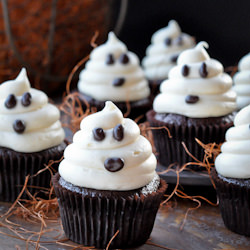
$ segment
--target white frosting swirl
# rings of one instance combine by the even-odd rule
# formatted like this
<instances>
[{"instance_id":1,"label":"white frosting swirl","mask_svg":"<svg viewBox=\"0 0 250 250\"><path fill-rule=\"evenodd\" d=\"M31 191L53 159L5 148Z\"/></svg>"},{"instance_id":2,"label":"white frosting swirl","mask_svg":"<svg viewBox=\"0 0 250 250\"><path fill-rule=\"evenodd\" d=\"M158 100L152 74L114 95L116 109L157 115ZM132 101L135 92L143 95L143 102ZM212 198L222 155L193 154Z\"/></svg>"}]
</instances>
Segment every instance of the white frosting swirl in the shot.
<instances>
[{"instance_id":1,"label":"white frosting swirl","mask_svg":"<svg viewBox=\"0 0 250 250\"><path fill-rule=\"evenodd\" d=\"M221 150L221 154L219 154L215 161L215 165L217 172L223 176L231 178L241 178L243 179L250 178L250 105L248 105L239 112L236 116L234 122L235 126L230 128L226 133L226 142L222 145Z\"/></svg>"},{"instance_id":2,"label":"white frosting swirl","mask_svg":"<svg viewBox=\"0 0 250 250\"><path fill-rule=\"evenodd\" d=\"M232 78L227 74L223 73L223 66L216 59L211 59L204 48L208 46L206 42L200 42L195 48L189 49L181 53L178 59L177 64L169 73L169 79L162 82L160 89L161 93L155 98L153 105L154 110L159 113L173 113L195 118L212 117L217 117L229 114L236 109L236 93L231 89L232 85ZM193 96L198 96L198 102L190 104L185 101L186 97L190 95ZM204 62L206 65L208 75L203 78L199 73L201 66ZM188 76L183 76L182 72L184 65L188 65L189 71Z\"/></svg>"},{"instance_id":3,"label":"white frosting swirl","mask_svg":"<svg viewBox=\"0 0 250 250\"><path fill-rule=\"evenodd\" d=\"M110 32L106 43L95 48L90 55L90 60L86 64L85 69L81 71L78 86L79 91L97 100L102 101L110 100L115 102L133 101L141 100L148 97L150 93L149 87L144 75L144 73L140 66L138 57L132 52L128 51L124 43L118 40L114 33ZM121 86L115 86L111 83L118 78L124 78L126 82ZM129 62L125 64L121 63L119 59L124 53L129 57ZM109 54L113 56L114 60L114 64L107 64L106 61Z\"/></svg>"},{"instance_id":4,"label":"white frosting swirl","mask_svg":"<svg viewBox=\"0 0 250 250\"><path fill-rule=\"evenodd\" d=\"M175 20L170 20L168 26L161 29L154 33L151 40L151 44L149 46L146 51L146 57L142 60L142 64L147 78L153 80L161 80L166 79L171 68L177 64L173 60L174 57L176 57L183 51L194 46L195 42L194 38L189 35L185 33L182 33L180 28L178 24ZM167 45L166 43L166 39L171 39L171 44ZM179 39L182 41L179 43Z\"/></svg>"},{"instance_id":5,"label":"white frosting swirl","mask_svg":"<svg viewBox=\"0 0 250 250\"><path fill-rule=\"evenodd\" d=\"M19 152L27 153L40 151L60 144L64 139L64 132L59 121L60 113L58 109L53 105L48 103L48 96L43 92L30 87L30 84L27 75L26 70L23 68L18 76L15 80L6 81L0 85L0 146L9 148ZM25 129L23 133L19 133L15 132L13 125L16 120L22 120L25 125ZM5 101L10 94L14 95L16 99L16 105L12 108L7 108L5 105ZM31 94L31 104L27 106L23 106L21 103L22 95L27 92Z\"/></svg>"},{"instance_id":6,"label":"white frosting swirl","mask_svg":"<svg viewBox=\"0 0 250 250\"><path fill-rule=\"evenodd\" d=\"M236 73L233 78L235 86L234 84L233 88L237 94L237 108L240 109L250 104L250 53L249 53L243 57L239 62L238 66L239 72Z\"/></svg>"},{"instance_id":7,"label":"white frosting swirl","mask_svg":"<svg viewBox=\"0 0 250 250\"><path fill-rule=\"evenodd\" d=\"M80 130L73 136L73 143L66 147L64 154L64 160L60 163L59 170L60 175L68 182L78 186L103 190L130 190L142 187L146 185L152 181L155 175L156 159L152 152L152 148L148 140L144 137L140 135L140 131L138 126L132 119L124 118L121 112L112 102L107 101L105 107L102 111L96 113L88 116L82 120ZM112 157L118 157L124 160L124 166L120 171L114 172L110 172L104 168L104 164L105 160ZM114 139L113 134L114 127L119 124L122 124L124 131L124 136L122 140L118 141ZM102 128L105 133L105 139L101 141L96 141L93 136L92 130L96 128Z\"/></svg>"}]
</instances>

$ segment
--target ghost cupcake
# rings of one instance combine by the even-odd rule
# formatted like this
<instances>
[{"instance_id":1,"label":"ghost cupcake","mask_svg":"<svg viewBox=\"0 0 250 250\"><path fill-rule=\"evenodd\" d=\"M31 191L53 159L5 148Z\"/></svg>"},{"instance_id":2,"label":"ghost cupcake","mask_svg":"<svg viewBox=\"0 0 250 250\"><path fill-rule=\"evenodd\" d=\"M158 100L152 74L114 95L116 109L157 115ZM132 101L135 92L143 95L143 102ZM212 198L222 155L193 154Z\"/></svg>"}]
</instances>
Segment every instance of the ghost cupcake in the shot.
<instances>
[{"instance_id":1,"label":"ghost cupcake","mask_svg":"<svg viewBox=\"0 0 250 250\"><path fill-rule=\"evenodd\" d=\"M109 100L102 111L88 116L82 120L80 130L73 136L73 143L65 148L64 158L59 167L59 173L53 177L53 183L58 200L63 227L67 237L73 241L88 246L94 246L98 248L106 248L109 241L115 233L119 232L111 244L111 248L120 248L135 247L142 244L148 239L153 227L156 214L162 197L166 189L166 183L159 178L155 171L156 165L156 160L149 142L145 137L141 136L139 128L133 120L123 117L122 112Z\"/></svg>"},{"instance_id":2,"label":"ghost cupcake","mask_svg":"<svg viewBox=\"0 0 250 250\"><path fill-rule=\"evenodd\" d=\"M0 86L0 201L12 201L16 199L23 186L26 175L32 176L45 167L45 164L48 164L50 160L58 160L62 157L65 146L64 139L64 132L59 121L60 115L59 110L53 105L48 103L48 97L44 92L31 88L25 69L22 69L20 73L16 79L4 82ZM50 175L49 171L45 171L36 177L30 178L28 185L39 187L50 187ZM38 189L30 188L29 191L33 193Z\"/></svg>"},{"instance_id":3,"label":"ghost cupcake","mask_svg":"<svg viewBox=\"0 0 250 250\"><path fill-rule=\"evenodd\" d=\"M236 73L233 78L234 82L234 84L233 88L237 94L237 109L239 110L246 106L250 104L250 53L249 53L243 57L239 62L238 66L239 72Z\"/></svg>"},{"instance_id":4,"label":"ghost cupcake","mask_svg":"<svg viewBox=\"0 0 250 250\"><path fill-rule=\"evenodd\" d=\"M161 85L160 90L160 94L156 96L153 105L153 109L147 113L147 118L151 126L156 127L165 127L169 129L172 138L169 138L167 131L162 129L153 130L154 139L156 148L159 153L159 159L160 163L166 166L172 163L176 163L182 165L187 162L194 161L185 151L182 142L184 142L191 154L201 161L203 160L204 152L203 148L195 142L195 137L205 144L215 142L218 144L224 142L225 131L233 125L233 113L236 108L236 94L232 89L232 80L230 76L224 73L222 64L209 56L204 47L208 47L207 43L201 41L195 48L189 49L181 53L177 62L177 66L172 69L169 74L169 79L164 81Z\"/></svg>"},{"instance_id":5,"label":"ghost cupcake","mask_svg":"<svg viewBox=\"0 0 250 250\"><path fill-rule=\"evenodd\" d=\"M118 40L114 33L110 31L107 42L97 47L91 52L89 61L86 64L85 69L81 71L78 84L78 89L83 99L87 100L90 105L96 107L98 111L104 107L105 101L109 100L115 103L123 113L127 113L128 105L131 109L130 114L131 119L145 113L145 111L149 110L152 105L152 99L150 96L150 90L142 69L139 64L139 59L133 52L129 52L125 44Z\"/></svg>"},{"instance_id":6,"label":"ghost cupcake","mask_svg":"<svg viewBox=\"0 0 250 250\"><path fill-rule=\"evenodd\" d=\"M150 86L154 94L158 93L160 83L164 80L168 78L169 71L173 68L176 64L177 59L180 53L185 50L195 46L195 39L189 35L182 32L178 24L175 20L171 20L166 27L162 28L154 33L152 37L151 42L146 51L146 55L142 61L142 65L146 76L149 81Z\"/></svg>"},{"instance_id":7,"label":"ghost cupcake","mask_svg":"<svg viewBox=\"0 0 250 250\"><path fill-rule=\"evenodd\" d=\"M220 209L224 223L228 229L232 230L232 231L243 235L250 236L250 105L242 109L236 116L234 122L234 127L230 128L226 133L226 141L221 148L221 154L219 154L215 161L215 168L212 173L212 177L215 183L218 196Z\"/></svg>"}]
</instances>

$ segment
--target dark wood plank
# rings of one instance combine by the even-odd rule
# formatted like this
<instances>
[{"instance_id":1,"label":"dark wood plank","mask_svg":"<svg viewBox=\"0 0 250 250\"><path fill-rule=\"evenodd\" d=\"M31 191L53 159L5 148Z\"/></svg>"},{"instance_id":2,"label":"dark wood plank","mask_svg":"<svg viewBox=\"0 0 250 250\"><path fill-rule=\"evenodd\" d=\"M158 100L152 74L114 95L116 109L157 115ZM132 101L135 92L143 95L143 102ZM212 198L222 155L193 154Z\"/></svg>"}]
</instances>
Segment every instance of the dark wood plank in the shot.
<instances>
[{"instance_id":1,"label":"dark wood plank","mask_svg":"<svg viewBox=\"0 0 250 250\"><path fill-rule=\"evenodd\" d=\"M197 249L207 250L216 249L238 249L242 250L246 249L250 249L250 238L245 237L234 233L226 229L221 218L218 206L217 208L203 203L202 207L190 213L187 218L186 222L182 231L180 229L186 212L188 208L195 207L195 203L179 200L175 207L163 206L159 211L151 237L150 242L151 242L173 249ZM0 249L6 250L15 249L16 244L24 250L27 244L23 241L9 237L0 234ZM39 230L40 226L39 224L31 224L26 222L22 219L14 217L13 220L32 230ZM68 247L62 246L55 244L41 244L51 250L57 250L55 249L66 250L71 249ZM136 249L143 250L159 250L162 248L146 244ZM4 203L0 203L0 213L2 214L8 208L10 204ZM40 239L44 241L53 239L52 237L56 235L56 231ZM49 227L60 229L60 222L59 221L55 224L48 224ZM10 233L6 228L0 227L1 232ZM29 249L36 249L30 245ZM72 243L69 240L68 243Z\"/></svg>"}]
</instances>

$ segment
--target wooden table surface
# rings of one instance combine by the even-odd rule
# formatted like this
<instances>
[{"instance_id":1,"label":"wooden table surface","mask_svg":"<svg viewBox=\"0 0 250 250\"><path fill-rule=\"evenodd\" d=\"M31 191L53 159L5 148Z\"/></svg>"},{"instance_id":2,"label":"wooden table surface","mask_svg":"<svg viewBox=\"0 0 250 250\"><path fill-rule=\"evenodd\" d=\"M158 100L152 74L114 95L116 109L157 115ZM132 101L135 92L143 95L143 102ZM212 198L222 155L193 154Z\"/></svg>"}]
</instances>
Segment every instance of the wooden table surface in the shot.
<instances>
[{"instance_id":1,"label":"wooden table surface","mask_svg":"<svg viewBox=\"0 0 250 250\"><path fill-rule=\"evenodd\" d=\"M250 249L250 238L239 235L232 232L225 228L218 207L214 207L203 202L200 208L189 213L186 221L183 230L180 230L186 212L188 208L195 207L196 203L184 200L180 200L172 202L172 206L162 206L158 212L153 231L151 235L150 242L163 246L161 247L153 246L149 243L136 248L140 250L156 250L165 249L163 247L171 249L178 249L188 250L193 249L197 250L224 249L238 249L236 250ZM35 249L35 245L29 244L27 248L26 247L26 242L1 234L0 235L0 249L2 250L17 249ZM25 227L34 230L39 231L40 225L36 225L28 223L23 219L11 217L12 220L21 224ZM41 246L43 246L50 250L68 250L72 248L56 244L57 243L49 244L41 243ZM41 238L41 241L51 241L57 232L55 231ZM7 203L0 203L0 213L3 214L8 208L11 205ZM57 223L48 224L48 228L52 227L60 230L60 218ZM0 227L0 232L10 233L6 228ZM65 243L73 244L70 240ZM61 236L61 238L65 238L65 236ZM43 249L42 247L37 249ZM33 239L36 240L35 236Z\"/></svg>"}]
</instances>

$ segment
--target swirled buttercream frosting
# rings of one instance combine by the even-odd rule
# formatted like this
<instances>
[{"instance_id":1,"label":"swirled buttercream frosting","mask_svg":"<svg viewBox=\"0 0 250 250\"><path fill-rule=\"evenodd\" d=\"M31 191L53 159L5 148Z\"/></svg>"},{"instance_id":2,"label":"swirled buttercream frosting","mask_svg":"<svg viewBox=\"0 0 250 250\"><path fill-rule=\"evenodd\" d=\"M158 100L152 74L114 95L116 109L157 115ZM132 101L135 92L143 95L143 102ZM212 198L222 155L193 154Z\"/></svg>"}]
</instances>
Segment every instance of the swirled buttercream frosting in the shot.
<instances>
[{"instance_id":1,"label":"swirled buttercream frosting","mask_svg":"<svg viewBox=\"0 0 250 250\"><path fill-rule=\"evenodd\" d=\"M222 64L216 60L211 58L210 57L204 47L208 48L208 44L205 42L200 42L196 47L187 50L181 53L178 59L177 64L169 73L169 79L163 81L160 87L160 94L155 99L153 105L154 110L158 113L173 113L182 115L193 118L218 117L229 114L236 109L236 94L232 89L232 79L228 74L224 73Z\"/></svg>"},{"instance_id":2,"label":"swirled buttercream frosting","mask_svg":"<svg viewBox=\"0 0 250 250\"><path fill-rule=\"evenodd\" d=\"M145 58L141 61L147 78L151 80L158 80L156 79L162 80L166 79L171 68L175 66L177 58L181 52L187 49L195 46L195 42L194 38L187 34L182 32L178 24L175 20L171 20L167 26L155 32L152 37L151 43L147 49Z\"/></svg>"},{"instance_id":3,"label":"swirled buttercream frosting","mask_svg":"<svg viewBox=\"0 0 250 250\"><path fill-rule=\"evenodd\" d=\"M137 124L132 119L124 118L121 112L112 102L107 101L103 110L94 114L88 116L82 120L79 131L73 136L73 143L66 147L64 154L64 160L60 163L59 172L62 178L68 182L77 186L102 190L131 190L143 187L152 181L156 174L155 170L156 166L156 159L152 151L151 145L147 139L140 135L140 130Z\"/></svg>"},{"instance_id":4,"label":"swirled buttercream frosting","mask_svg":"<svg viewBox=\"0 0 250 250\"><path fill-rule=\"evenodd\" d=\"M243 57L239 62L238 66L239 72L236 73L233 78L234 82L234 84L233 89L236 91L237 95L237 108L240 109L250 104L250 53L249 53Z\"/></svg>"},{"instance_id":5,"label":"swirled buttercream frosting","mask_svg":"<svg viewBox=\"0 0 250 250\"><path fill-rule=\"evenodd\" d=\"M12 149L13 150L24 153L37 152L59 145L64 139L64 132L59 121L60 113L58 109L53 105L48 103L48 98L45 93L37 89L31 88L29 80L28 81L26 70L23 68L18 76L15 80L11 80L4 82L0 85L0 146Z\"/></svg>"},{"instance_id":6,"label":"swirled buttercream frosting","mask_svg":"<svg viewBox=\"0 0 250 250\"><path fill-rule=\"evenodd\" d=\"M239 112L235 117L234 123L234 127L231 127L226 133L226 142L222 145L221 150L221 154L218 155L215 161L215 166L218 173L225 177L234 178L246 179L250 178L250 105L248 105Z\"/></svg>"},{"instance_id":7,"label":"swirled buttercream frosting","mask_svg":"<svg viewBox=\"0 0 250 250\"><path fill-rule=\"evenodd\" d=\"M79 77L78 88L80 92L100 101L110 100L115 102L136 101L149 97L150 91L142 69L139 64L139 58L132 52L128 51L126 45L119 40L117 38L113 32L110 31L107 42L97 47L91 52L89 61L87 62L84 70L82 70Z\"/></svg>"}]
</instances>

